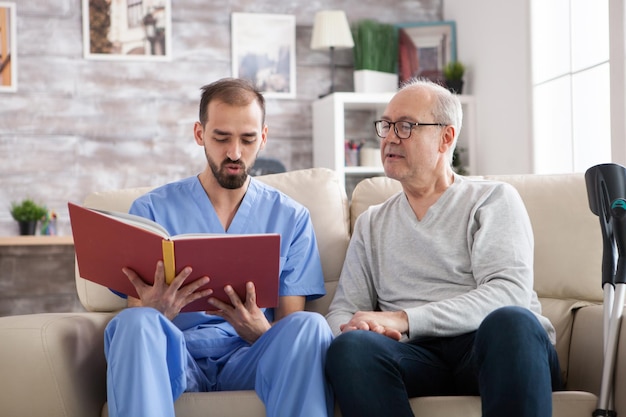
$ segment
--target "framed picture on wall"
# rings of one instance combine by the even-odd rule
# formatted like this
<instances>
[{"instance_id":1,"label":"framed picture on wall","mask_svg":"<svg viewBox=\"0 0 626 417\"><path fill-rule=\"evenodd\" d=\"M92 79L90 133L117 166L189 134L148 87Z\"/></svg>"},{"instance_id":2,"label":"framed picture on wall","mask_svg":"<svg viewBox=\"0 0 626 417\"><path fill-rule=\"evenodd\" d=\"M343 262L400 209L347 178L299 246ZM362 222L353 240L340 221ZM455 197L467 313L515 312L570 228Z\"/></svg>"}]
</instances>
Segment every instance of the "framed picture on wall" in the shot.
<instances>
[{"instance_id":1,"label":"framed picture on wall","mask_svg":"<svg viewBox=\"0 0 626 417\"><path fill-rule=\"evenodd\" d=\"M232 71L233 77L247 79L253 82L256 86L266 97L285 98L295 98L296 93L295 68L295 15L243 13L232 13L231 19L232 41Z\"/></svg>"},{"instance_id":2,"label":"framed picture on wall","mask_svg":"<svg viewBox=\"0 0 626 417\"><path fill-rule=\"evenodd\" d=\"M163 61L170 60L171 54L171 0L82 0L83 28L83 48L85 58L91 59L114 60L142 60Z\"/></svg>"},{"instance_id":3,"label":"framed picture on wall","mask_svg":"<svg viewBox=\"0 0 626 417\"><path fill-rule=\"evenodd\" d=\"M456 27L454 21L442 21L438 22L427 22L398 24L398 43L399 55L398 70L401 83L413 77L422 77L438 82L443 81L443 68L448 62L456 61Z\"/></svg>"},{"instance_id":4,"label":"framed picture on wall","mask_svg":"<svg viewBox=\"0 0 626 417\"><path fill-rule=\"evenodd\" d=\"M16 3L0 2L0 92L13 92L17 91L17 74L16 23Z\"/></svg>"}]
</instances>

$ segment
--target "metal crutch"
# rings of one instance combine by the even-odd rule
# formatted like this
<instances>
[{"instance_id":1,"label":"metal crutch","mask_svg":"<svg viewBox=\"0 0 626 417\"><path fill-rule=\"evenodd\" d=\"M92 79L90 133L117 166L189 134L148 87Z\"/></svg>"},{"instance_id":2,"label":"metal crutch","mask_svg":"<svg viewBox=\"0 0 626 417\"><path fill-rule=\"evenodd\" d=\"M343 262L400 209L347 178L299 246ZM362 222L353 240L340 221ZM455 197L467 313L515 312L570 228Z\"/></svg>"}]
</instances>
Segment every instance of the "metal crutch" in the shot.
<instances>
[{"instance_id":1,"label":"metal crutch","mask_svg":"<svg viewBox=\"0 0 626 417\"><path fill-rule=\"evenodd\" d=\"M626 198L626 168L616 164L602 164L589 168L585 174L590 210L599 217L603 241L602 282L604 294L604 353L601 386L597 409L593 413L593 417L616 416L613 405L613 377L619 331L626 291Z\"/></svg>"}]
</instances>

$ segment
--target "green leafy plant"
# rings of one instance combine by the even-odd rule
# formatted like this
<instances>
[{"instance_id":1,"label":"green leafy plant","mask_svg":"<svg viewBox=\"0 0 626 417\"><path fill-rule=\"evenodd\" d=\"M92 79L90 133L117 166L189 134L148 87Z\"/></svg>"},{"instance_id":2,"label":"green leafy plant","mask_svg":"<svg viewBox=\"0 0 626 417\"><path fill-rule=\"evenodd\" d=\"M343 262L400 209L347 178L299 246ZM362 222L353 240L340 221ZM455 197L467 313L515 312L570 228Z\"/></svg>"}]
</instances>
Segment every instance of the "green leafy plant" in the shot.
<instances>
[{"instance_id":1,"label":"green leafy plant","mask_svg":"<svg viewBox=\"0 0 626 417\"><path fill-rule=\"evenodd\" d=\"M90 0L89 3L90 52L95 54L102 53L110 53L112 49L113 45L107 36L111 23L110 12L111 4L110 0Z\"/></svg>"},{"instance_id":2,"label":"green leafy plant","mask_svg":"<svg viewBox=\"0 0 626 417\"><path fill-rule=\"evenodd\" d=\"M46 215L48 211L46 207L39 205L30 199L25 199L19 203L13 202L11 206L10 212L12 216L16 221L21 222L37 221L41 219Z\"/></svg>"},{"instance_id":3,"label":"green leafy plant","mask_svg":"<svg viewBox=\"0 0 626 417\"><path fill-rule=\"evenodd\" d=\"M458 61L451 61L446 64L443 69L444 78L447 80L462 80L465 70L465 65Z\"/></svg>"},{"instance_id":4,"label":"green leafy plant","mask_svg":"<svg viewBox=\"0 0 626 417\"><path fill-rule=\"evenodd\" d=\"M453 152L452 166L455 172L460 175L467 175L469 174L467 170L465 168L464 163L461 157L461 154L465 152L465 149L457 147L456 147Z\"/></svg>"},{"instance_id":5,"label":"green leafy plant","mask_svg":"<svg viewBox=\"0 0 626 417\"><path fill-rule=\"evenodd\" d=\"M352 32L355 45L353 50L354 56L354 64L355 70L371 70L396 74L398 55L398 35L397 30L392 24L384 24L370 19L366 19L355 23L352 27Z\"/></svg>"}]
</instances>

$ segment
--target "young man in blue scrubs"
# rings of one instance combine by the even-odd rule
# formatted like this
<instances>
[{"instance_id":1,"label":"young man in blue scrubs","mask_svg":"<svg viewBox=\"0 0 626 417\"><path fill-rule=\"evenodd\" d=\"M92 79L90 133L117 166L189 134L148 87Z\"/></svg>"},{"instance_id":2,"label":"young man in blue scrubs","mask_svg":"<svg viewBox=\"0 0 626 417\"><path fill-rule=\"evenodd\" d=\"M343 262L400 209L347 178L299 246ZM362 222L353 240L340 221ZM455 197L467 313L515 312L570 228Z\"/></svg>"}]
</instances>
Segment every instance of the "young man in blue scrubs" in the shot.
<instances>
[{"instance_id":1,"label":"young man in blue scrubs","mask_svg":"<svg viewBox=\"0 0 626 417\"><path fill-rule=\"evenodd\" d=\"M184 392L231 390L255 390L265 405L267 416L326 416L332 414L332 396L326 386L323 369L326 350L333 337L323 316L303 311L306 300L320 297L325 293L321 266L313 228L308 210L278 191L249 176L248 172L267 139L264 98L247 82L235 79L223 79L203 87L200 105L200 120L194 124L194 141L204 149L208 164L200 174L160 187L133 202L130 212L156 221L173 234L206 232L242 234L277 233L281 235L279 307L265 311L256 306L254 284L248 283L246 300L240 299L229 286L225 289L232 303L228 304L211 297L209 301L218 312L179 313L185 305L213 291L198 289L211 280L206 276L193 283L181 285L191 270L184 268L169 286L165 284L162 262L156 265L154 286L146 285L130 268L124 271L138 291L139 299L128 298L128 308L119 313L106 327L105 350L108 365L107 376L108 409L111 417L174 417L174 401Z\"/></svg>"}]
</instances>

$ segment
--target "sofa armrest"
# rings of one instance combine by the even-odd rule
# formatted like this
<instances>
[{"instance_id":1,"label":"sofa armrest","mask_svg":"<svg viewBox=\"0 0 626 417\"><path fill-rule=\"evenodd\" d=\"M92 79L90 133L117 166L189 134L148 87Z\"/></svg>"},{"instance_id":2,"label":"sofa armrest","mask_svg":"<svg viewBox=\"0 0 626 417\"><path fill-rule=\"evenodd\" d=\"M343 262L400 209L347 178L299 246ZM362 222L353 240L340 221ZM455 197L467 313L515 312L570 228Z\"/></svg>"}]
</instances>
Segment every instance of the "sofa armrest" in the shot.
<instances>
[{"instance_id":1,"label":"sofa armrest","mask_svg":"<svg viewBox=\"0 0 626 417\"><path fill-rule=\"evenodd\" d=\"M575 311L570 346L570 355L569 359L567 389L571 390L586 391L599 395L600 390L603 361L603 305L594 305L581 308Z\"/></svg>"},{"instance_id":2,"label":"sofa armrest","mask_svg":"<svg viewBox=\"0 0 626 417\"><path fill-rule=\"evenodd\" d=\"M0 405L0 415L18 417L44 416L49 417L98 417L106 400L106 365L103 348L104 329L109 320L113 317L113 313L47 313L18 316L0 317Z\"/></svg>"},{"instance_id":3,"label":"sofa armrest","mask_svg":"<svg viewBox=\"0 0 626 417\"><path fill-rule=\"evenodd\" d=\"M601 386L603 359L603 305L597 305L582 308L576 312L571 342L569 374L567 389L587 391L599 395ZM619 393L614 396L615 402L615 409L619 415L626 412L626 397L619 394L625 392L626 388L626 320L622 319L620 326L620 333L616 355L614 392Z\"/></svg>"}]
</instances>

